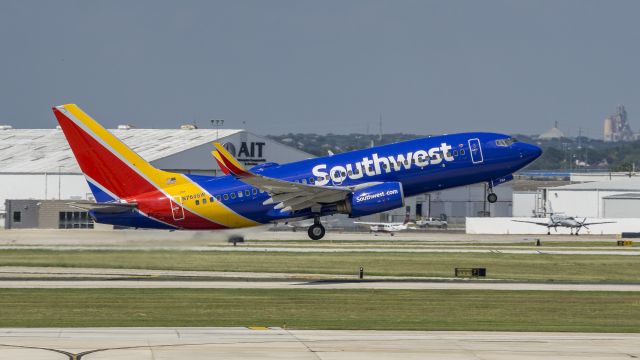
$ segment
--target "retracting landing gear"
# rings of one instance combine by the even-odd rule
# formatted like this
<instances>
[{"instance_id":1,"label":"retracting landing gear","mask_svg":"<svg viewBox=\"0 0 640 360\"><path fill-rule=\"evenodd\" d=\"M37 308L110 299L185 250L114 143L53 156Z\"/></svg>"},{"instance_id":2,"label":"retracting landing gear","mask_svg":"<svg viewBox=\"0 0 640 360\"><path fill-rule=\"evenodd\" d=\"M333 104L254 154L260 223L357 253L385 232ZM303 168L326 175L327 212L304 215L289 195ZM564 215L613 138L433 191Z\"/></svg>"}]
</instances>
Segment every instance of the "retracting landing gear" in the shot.
<instances>
[{"instance_id":1,"label":"retracting landing gear","mask_svg":"<svg viewBox=\"0 0 640 360\"><path fill-rule=\"evenodd\" d=\"M308 236L313 240L319 240L323 238L325 234L325 230L324 226L320 223L320 217L315 215L314 220L314 224L309 227L308 232Z\"/></svg>"}]
</instances>

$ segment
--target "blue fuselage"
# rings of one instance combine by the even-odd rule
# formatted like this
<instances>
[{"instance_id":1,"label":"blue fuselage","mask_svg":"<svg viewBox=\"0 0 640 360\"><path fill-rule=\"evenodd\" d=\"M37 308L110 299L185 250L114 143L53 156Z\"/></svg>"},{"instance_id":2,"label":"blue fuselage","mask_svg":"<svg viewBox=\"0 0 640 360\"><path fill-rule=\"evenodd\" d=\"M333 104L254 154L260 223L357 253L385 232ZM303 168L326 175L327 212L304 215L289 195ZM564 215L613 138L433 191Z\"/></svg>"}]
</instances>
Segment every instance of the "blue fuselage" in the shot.
<instances>
[{"instance_id":1,"label":"blue fuselage","mask_svg":"<svg viewBox=\"0 0 640 360\"><path fill-rule=\"evenodd\" d=\"M255 167L251 170L258 174L283 180L329 186L347 186L375 182L400 182L406 197L433 191L482 182L496 185L510 179L511 174L524 167L542 154L537 146L515 141L506 135L495 133L461 133L457 134L435 136L370 148L280 165L274 164ZM186 175L193 181L236 213L260 223L266 223L289 218L302 218L314 216L310 209L293 212L283 212L274 208L272 204L262 204L270 197L266 192L262 192L230 176L216 177L196 175ZM321 208L321 215L329 215L337 212L335 205L326 205Z\"/></svg>"}]
</instances>

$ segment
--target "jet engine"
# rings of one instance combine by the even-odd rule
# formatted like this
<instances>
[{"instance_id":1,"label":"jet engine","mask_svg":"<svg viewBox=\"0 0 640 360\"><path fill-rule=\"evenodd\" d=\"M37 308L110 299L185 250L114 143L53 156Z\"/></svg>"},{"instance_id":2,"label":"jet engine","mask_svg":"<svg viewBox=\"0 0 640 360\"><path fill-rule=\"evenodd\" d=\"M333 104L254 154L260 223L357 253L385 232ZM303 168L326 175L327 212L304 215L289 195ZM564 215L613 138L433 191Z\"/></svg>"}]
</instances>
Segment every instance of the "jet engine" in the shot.
<instances>
[{"instance_id":1,"label":"jet engine","mask_svg":"<svg viewBox=\"0 0 640 360\"><path fill-rule=\"evenodd\" d=\"M345 200L338 204L337 210L341 213L347 214L351 217L359 217L399 208L404 206L404 196L401 182L385 182L356 190Z\"/></svg>"}]
</instances>

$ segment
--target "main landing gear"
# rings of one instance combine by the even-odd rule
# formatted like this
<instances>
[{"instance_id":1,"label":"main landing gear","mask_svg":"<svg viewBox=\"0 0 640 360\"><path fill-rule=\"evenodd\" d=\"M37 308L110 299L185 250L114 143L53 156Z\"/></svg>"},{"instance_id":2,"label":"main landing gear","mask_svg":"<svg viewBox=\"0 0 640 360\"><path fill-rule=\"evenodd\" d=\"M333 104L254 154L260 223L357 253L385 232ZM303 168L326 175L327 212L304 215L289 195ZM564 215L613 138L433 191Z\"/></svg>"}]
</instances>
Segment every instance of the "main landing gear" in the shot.
<instances>
[{"instance_id":1,"label":"main landing gear","mask_svg":"<svg viewBox=\"0 0 640 360\"><path fill-rule=\"evenodd\" d=\"M324 226L320 223L320 219L319 216L315 216L317 217L314 217L314 224L309 227L308 232L308 236L313 240L319 240L323 238L326 232Z\"/></svg>"}]
</instances>

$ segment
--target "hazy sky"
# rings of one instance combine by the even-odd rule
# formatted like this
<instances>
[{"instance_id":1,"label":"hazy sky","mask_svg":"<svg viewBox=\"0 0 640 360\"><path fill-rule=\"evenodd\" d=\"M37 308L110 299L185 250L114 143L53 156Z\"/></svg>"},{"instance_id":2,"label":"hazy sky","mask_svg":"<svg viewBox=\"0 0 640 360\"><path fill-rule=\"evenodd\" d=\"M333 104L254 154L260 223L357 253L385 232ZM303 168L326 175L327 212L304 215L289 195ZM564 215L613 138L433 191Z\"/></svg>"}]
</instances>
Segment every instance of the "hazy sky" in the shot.
<instances>
[{"instance_id":1,"label":"hazy sky","mask_svg":"<svg viewBox=\"0 0 640 360\"><path fill-rule=\"evenodd\" d=\"M243 127L260 134L295 132L341 133L377 131L379 113L383 114L385 132L434 133L480 130L534 134L546 130L558 119L561 129L575 135L581 126L587 135L601 137L602 121L619 103L626 104L633 130L640 130L640 1L391 1L261 1L60 1L0 0L0 122L22 128L49 128L56 125L50 106L73 101L110 128L125 122L144 128L176 127L195 120L201 127L210 127L209 119L226 119L225 127Z\"/></svg>"}]
</instances>

